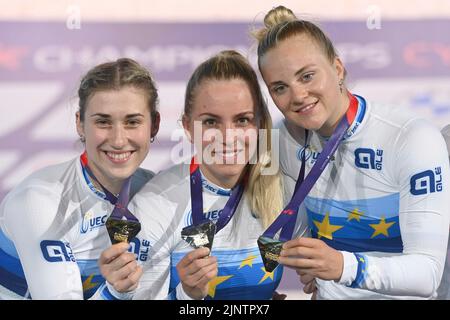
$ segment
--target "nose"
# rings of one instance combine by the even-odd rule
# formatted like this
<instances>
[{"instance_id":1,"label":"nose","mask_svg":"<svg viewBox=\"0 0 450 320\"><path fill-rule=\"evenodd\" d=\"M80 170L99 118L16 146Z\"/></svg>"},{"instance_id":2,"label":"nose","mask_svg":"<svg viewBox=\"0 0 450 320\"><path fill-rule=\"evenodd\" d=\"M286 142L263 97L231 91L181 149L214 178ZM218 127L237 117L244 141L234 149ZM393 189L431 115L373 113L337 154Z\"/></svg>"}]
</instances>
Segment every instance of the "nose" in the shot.
<instances>
[{"instance_id":1,"label":"nose","mask_svg":"<svg viewBox=\"0 0 450 320\"><path fill-rule=\"evenodd\" d=\"M234 131L235 127L234 123L230 121L231 122L226 122L224 126L224 130L222 131L223 143L224 145L233 144L235 139L236 134Z\"/></svg>"},{"instance_id":2,"label":"nose","mask_svg":"<svg viewBox=\"0 0 450 320\"><path fill-rule=\"evenodd\" d=\"M127 134L125 128L121 125L116 125L112 127L110 142L112 147L115 149L121 149L126 145L127 141Z\"/></svg>"},{"instance_id":3,"label":"nose","mask_svg":"<svg viewBox=\"0 0 450 320\"><path fill-rule=\"evenodd\" d=\"M307 87L301 84L296 84L291 86L291 102L294 104L302 104L304 100L308 95L308 92Z\"/></svg>"}]
</instances>

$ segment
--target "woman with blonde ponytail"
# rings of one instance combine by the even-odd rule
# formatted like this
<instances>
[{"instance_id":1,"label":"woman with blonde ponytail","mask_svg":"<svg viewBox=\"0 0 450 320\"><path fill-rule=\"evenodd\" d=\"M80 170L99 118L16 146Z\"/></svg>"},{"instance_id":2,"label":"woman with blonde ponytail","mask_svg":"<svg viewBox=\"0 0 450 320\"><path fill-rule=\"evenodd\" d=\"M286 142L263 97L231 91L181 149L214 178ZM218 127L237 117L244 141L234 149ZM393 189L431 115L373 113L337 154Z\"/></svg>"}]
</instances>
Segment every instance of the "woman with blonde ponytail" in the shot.
<instances>
[{"instance_id":1,"label":"woman with blonde ponytail","mask_svg":"<svg viewBox=\"0 0 450 320\"><path fill-rule=\"evenodd\" d=\"M189 139L195 145L197 152L188 164L180 164L158 174L133 200L130 206L137 215L147 217L141 224L148 227L149 238L155 238L156 233L161 240L152 245L152 250L143 266L144 273L134 298L163 298L157 292L167 292L170 299L271 299L280 281L282 274L282 267L267 272L262 261L257 243L258 237L275 220L283 206L283 185L272 154L271 118L261 92L255 71L241 54L231 50L221 52L199 65L192 75L187 85L182 123ZM125 274L129 271L118 268L104 277L113 280L115 274ZM106 256L115 256L114 245ZM207 230L212 230L208 237Z\"/></svg>"},{"instance_id":2,"label":"woman with blonde ponytail","mask_svg":"<svg viewBox=\"0 0 450 320\"><path fill-rule=\"evenodd\" d=\"M345 84L346 70L331 41L320 28L311 22L300 19L288 8L280 6L269 11L264 20L264 27L253 32L258 42L258 66L272 99L285 118L280 127L280 164L286 182L297 197L297 204L305 206L311 238L298 238L285 242L278 263L296 269L307 293L316 290L317 299L434 299L443 272L449 228L449 167L445 142L437 129L426 121L395 107L371 104L362 97L349 92ZM304 180L300 167L308 173ZM294 187L296 181L303 181L301 185Z\"/></svg>"}]
</instances>

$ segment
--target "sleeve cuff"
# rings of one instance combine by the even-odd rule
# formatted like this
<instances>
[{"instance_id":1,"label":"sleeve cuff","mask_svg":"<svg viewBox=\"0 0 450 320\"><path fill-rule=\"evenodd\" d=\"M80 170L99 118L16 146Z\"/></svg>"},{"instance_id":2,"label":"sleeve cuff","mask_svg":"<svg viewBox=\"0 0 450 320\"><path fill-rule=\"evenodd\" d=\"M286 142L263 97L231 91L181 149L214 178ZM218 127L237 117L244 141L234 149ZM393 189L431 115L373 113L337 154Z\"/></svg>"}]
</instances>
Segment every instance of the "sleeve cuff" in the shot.
<instances>
[{"instance_id":1,"label":"sleeve cuff","mask_svg":"<svg viewBox=\"0 0 450 320\"><path fill-rule=\"evenodd\" d=\"M131 300L135 294L135 290L128 292L120 292L116 291L112 285L108 282L107 281L105 286L101 289L101 296L108 300Z\"/></svg>"},{"instance_id":2,"label":"sleeve cuff","mask_svg":"<svg viewBox=\"0 0 450 320\"><path fill-rule=\"evenodd\" d=\"M358 261L355 255L356 254L350 253L352 252L340 251L343 255L343 272L341 277L339 281L336 281L340 284L347 286L351 286L354 281L356 278L358 270Z\"/></svg>"},{"instance_id":3,"label":"sleeve cuff","mask_svg":"<svg viewBox=\"0 0 450 320\"><path fill-rule=\"evenodd\" d=\"M178 300L196 300L192 298L184 291L184 290L181 282L177 285L176 290L176 296Z\"/></svg>"}]
</instances>

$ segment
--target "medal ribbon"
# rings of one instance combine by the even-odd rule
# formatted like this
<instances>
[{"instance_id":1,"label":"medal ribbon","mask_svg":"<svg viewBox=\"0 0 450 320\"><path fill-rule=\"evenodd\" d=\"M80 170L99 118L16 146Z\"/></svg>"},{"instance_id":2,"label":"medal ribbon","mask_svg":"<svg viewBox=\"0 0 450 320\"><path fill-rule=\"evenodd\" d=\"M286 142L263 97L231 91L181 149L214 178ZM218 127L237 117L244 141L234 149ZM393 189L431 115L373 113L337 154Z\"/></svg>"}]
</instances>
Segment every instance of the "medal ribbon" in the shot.
<instances>
[{"instance_id":1,"label":"medal ribbon","mask_svg":"<svg viewBox=\"0 0 450 320\"><path fill-rule=\"evenodd\" d=\"M209 220L203 216L203 201L202 192L203 194L202 179L199 164L195 163L195 157L193 157L190 166L190 182L191 204L193 225L197 225ZM232 189L231 194L216 223L216 233L226 226L228 224L235 212L243 194L246 177L244 179L244 183L240 183Z\"/></svg>"},{"instance_id":2,"label":"medal ribbon","mask_svg":"<svg viewBox=\"0 0 450 320\"><path fill-rule=\"evenodd\" d=\"M324 147L313 167L305 179L304 178L305 172L306 152L308 132L305 132L305 145L302 157L302 164L293 195L290 201L271 225L267 229L262 236L274 238L276 233L281 229L279 241L291 240L295 225L299 207L306 197L326 167L341 142L344 138L345 134L355 118L358 108L358 100L352 94L348 93L350 100L349 106L345 116L341 120L330 138Z\"/></svg>"},{"instance_id":3,"label":"medal ribbon","mask_svg":"<svg viewBox=\"0 0 450 320\"><path fill-rule=\"evenodd\" d=\"M86 154L86 150L80 157L81 164L83 169L88 173L88 175L98 183L102 189L107 199L110 203L114 205L114 208L112 212L110 217L117 219L121 219L125 216L127 220L138 221L138 220L127 208L129 200L129 196L131 183L131 176L126 179L123 184L118 197L117 197L104 187L100 182L95 176L91 170L88 165L87 152Z\"/></svg>"}]
</instances>

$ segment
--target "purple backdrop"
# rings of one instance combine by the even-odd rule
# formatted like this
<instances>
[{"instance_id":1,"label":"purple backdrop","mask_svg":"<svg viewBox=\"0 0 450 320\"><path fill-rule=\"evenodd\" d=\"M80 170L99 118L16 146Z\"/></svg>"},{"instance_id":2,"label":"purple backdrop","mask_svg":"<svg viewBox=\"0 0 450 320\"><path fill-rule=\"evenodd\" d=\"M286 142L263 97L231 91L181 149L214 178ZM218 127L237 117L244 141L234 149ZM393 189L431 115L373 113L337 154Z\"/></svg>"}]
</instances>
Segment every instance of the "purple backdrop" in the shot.
<instances>
[{"instance_id":1,"label":"purple backdrop","mask_svg":"<svg viewBox=\"0 0 450 320\"><path fill-rule=\"evenodd\" d=\"M68 30L65 23L17 22L2 21L0 25L0 167L0 201L10 189L31 172L43 166L69 159L82 150L75 143L77 139L73 114L76 110L76 92L79 81L83 73L96 64L124 56L134 58L149 68L155 77L160 91L160 107L162 115L162 127L145 166L157 171L171 164L169 154L175 144L170 134L178 127L177 120L181 114L185 84L191 72L201 61L222 49L235 48L247 55L255 65L254 50L249 49L254 43L248 34L250 23L83 23L80 30ZM330 35L346 65L349 75L349 84L353 90L378 100L403 104L407 110L421 113L439 126L450 122L450 35L450 20L425 20L421 21L383 21L381 30L369 30L364 22L325 22L321 24ZM297 281L283 280L283 288L297 288ZM274 118L280 118L274 110Z\"/></svg>"}]
</instances>

